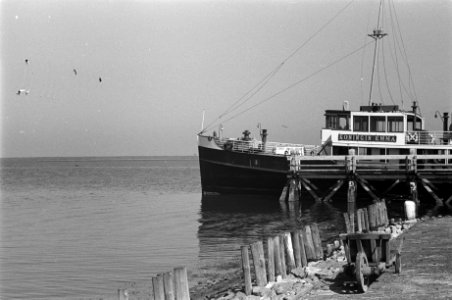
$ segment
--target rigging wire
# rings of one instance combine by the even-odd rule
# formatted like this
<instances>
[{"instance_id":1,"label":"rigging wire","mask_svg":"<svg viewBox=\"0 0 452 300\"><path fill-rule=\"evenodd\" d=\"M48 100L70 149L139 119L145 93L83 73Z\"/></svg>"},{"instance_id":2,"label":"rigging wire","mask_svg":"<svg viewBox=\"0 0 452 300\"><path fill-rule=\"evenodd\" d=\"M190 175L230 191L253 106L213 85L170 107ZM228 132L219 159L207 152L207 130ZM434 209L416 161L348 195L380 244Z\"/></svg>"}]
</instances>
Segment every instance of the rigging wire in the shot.
<instances>
[{"instance_id":1,"label":"rigging wire","mask_svg":"<svg viewBox=\"0 0 452 300\"><path fill-rule=\"evenodd\" d=\"M252 97L262 89L279 70L283 65L285 63L281 63L278 67L273 70L268 74L260 81L253 87L237 100L224 112L216 119L209 123L206 127L202 128L201 132L205 131L226 115L234 111L249 100Z\"/></svg>"},{"instance_id":2,"label":"rigging wire","mask_svg":"<svg viewBox=\"0 0 452 300\"><path fill-rule=\"evenodd\" d=\"M383 70L384 74L385 82L389 98L390 98L391 102L395 105L395 103L394 99L392 95L390 84L389 84L387 71L385 55L384 48L385 43L382 43L383 48L382 53Z\"/></svg>"},{"instance_id":3,"label":"rigging wire","mask_svg":"<svg viewBox=\"0 0 452 300\"><path fill-rule=\"evenodd\" d=\"M205 131L211 127L214 124L221 119L226 115L236 110L243 105L267 85L274 76L279 72L286 62L294 56L304 47L315 37L322 31L331 23L344 11L355 1L351 0L350 2L341 9L329 20L321 27L315 32L304 42L298 47L290 54L275 68L261 80L253 87L237 100L228 108L215 120L209 123L209 125L204 128L201 133Z\"/></svg>"},{"instance_id":4,"label":"rigging wire","mask_svg":"<svg viewBox=\"0 0 452 300\"><path fill-rule=\"evenodd\" d=\"M366 51L364 50L367 48L363 48L361 60L361 72L360 79L361 97L361 102L364 98L364 89L363 85L364 79L364 60ZM369 10L368 14L367 19L368 20L366 28L366 32L369 32L370 24L370 17L371 13ZM367 40L368 36L364 36L363 39L364 44L366 40Z\"/></svg>"},{"instance_id":5,"label":"rigging wire","mask_svg":"<svg viewBox=\"0 0 452 300\"><path fill-rule=\"evenodd\" d=\"M365 44L357 49L356 49L336 60L330 63L326 66L295 82L268 97L240 112L223 121L224 122L226 122L231 120L235 118L264 103L269 101L270 100L291 89L301 83L307 80L321 72L344 60L349 57L358 52L372 43L374 41L370 41Z\"/></svg>"},{"instance_id":6,"label":"rigging wire","mask_svg":"<svg viewBox=\"0 0 452 300\"><path fill-rule=\"evenodd\" d=\"M400 96L402 107L403 110L404 108L404 100L402 86L402 78L400 72L399 62L398 59L397 50L398 42L396 38L396 34L393 29L392 34L394 53L390 50L391 57L394 64L397 75ZM395 25L392 12L391 6L389 6L389 11L391 24L391 28L395 28Z\"/></svg>"},{"instance_id":7,"label":"rigging wire","mask_svg":"<svg viewBox=\"0 0 452 300\"><path fill-rule=\"evenodd\" d=\"M418 99L413 79L410 65L408 59L405 46L401 32L400 27L399 20L398 22L397 12L393 1L391 1L394 12L395 19L396 23L397 26L396 26L399 36L402 47L403 53L403 58L407 68L408 72L409 88L412 88L412 91L414 96L414 100L419 102Z\"/></svg>"}]
</instances>

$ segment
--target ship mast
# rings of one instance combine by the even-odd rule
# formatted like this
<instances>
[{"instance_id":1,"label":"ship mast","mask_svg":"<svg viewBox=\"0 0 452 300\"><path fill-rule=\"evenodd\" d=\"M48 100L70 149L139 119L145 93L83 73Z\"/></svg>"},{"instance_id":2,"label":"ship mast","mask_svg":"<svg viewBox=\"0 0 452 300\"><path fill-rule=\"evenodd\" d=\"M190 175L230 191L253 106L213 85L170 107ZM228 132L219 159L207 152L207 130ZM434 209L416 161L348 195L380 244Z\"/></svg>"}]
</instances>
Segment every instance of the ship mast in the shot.
<instances>
[{"instance_id":1,"label":"ship mast","mask_svg":"<svg viewBox=\"0 0 452 300\"><path fill-rule=\"evenodd\" d=\"M368 35L369 36L374 39L375 43L374 47L373 64L371 75L370 89L369 96L369 105L373 104L372 103L372 94L374 78L374 74L377 63L378 42L380 39L387 35L380 27L381 14L382 8L383 0L380 1L377 25L376 29L373 30L373 33Z\"/></svg>"}]
</instances>

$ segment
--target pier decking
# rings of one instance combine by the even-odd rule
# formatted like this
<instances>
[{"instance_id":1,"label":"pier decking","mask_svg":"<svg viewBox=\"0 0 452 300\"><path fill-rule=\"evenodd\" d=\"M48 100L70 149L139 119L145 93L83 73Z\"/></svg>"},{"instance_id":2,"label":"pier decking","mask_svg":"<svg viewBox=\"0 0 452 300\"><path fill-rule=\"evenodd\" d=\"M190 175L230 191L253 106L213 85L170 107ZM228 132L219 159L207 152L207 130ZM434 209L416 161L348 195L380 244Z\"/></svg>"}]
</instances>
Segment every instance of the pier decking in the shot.
<instances>
[{"instance_id":1,"label":"pier decking","mask_svg":"<svg viewBox=\"0 0 452 300\"><path fill-rule=\"evenodd\" d=\"M429 199L424 198L424 201L435 203L433 210L437 211L444 206L452 210L452 154L418 155L413 151L407 155L355 155L353 148L348 155L340 156L311 156L291 155L286 158L291 161L287 184L281 195L281 200L296 201L302 189L306 189L317 202L329 201L333 196L344 184L348 184L348 202L355 202L358 184L375 202L398 189L410 196L412 200L416 202L417 206L422 205L418 199L418 192L421 190L429 195ZM329 190L318 188L315 182L324 182L330 180Z\"/></svg>"},{"instance_id":2,"label":"pier decking","mask_svg":"<svg viewBox=\"0 0 452 300\"><path fill-rule=\"evenodd\" d=\"M372 283L367 292L363 294L341 294L344 282L339 280L330 285L322 284L321 289L316 290L302 299L323 299L327 300L346 299L452 299L452 216L447 217L431 219L418 223L407 232L403 234L405 239L402 251L402 270L401 274L395 274L391 269L377 278L378 279Z\"/></svg>"}]
</instances>

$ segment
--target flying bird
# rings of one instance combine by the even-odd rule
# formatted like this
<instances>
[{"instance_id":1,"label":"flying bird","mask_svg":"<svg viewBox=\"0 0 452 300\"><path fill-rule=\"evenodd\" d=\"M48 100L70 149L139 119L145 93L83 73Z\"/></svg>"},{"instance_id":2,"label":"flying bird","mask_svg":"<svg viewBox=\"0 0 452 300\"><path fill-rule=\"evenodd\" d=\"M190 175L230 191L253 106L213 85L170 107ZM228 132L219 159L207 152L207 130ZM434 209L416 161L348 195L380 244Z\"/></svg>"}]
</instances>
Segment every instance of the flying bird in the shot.
<instances>
[{"instance_id":1,"label":"flying bird","mask_svg":"<svg viewBox=\"0 0 452 300\"><path fill-rule=\"evenodd\" d=\"M73 71L74 75L77 75L77 71L74 67Z\"/></svg>"},{"instance_id":2,"label":"flying bird","mask_svg":"<svg viewBox=\"0 0 452 300\"><path fill-rule=\"evenodd\" d=\"M99 79L98 79L100 83L102 82L102 78L100 76Z\"/></svg>"},{"instance_id":3,"label":"flying bird","mask_svg":"<svg viewBox=\"0 0 452 300\"><path fill-rule=\"evenodd\" d=\"M20 89L15 93L18 95L24 94L27 95L29 94L29 90L24 89Z\"/></svg>"}]
</instances>

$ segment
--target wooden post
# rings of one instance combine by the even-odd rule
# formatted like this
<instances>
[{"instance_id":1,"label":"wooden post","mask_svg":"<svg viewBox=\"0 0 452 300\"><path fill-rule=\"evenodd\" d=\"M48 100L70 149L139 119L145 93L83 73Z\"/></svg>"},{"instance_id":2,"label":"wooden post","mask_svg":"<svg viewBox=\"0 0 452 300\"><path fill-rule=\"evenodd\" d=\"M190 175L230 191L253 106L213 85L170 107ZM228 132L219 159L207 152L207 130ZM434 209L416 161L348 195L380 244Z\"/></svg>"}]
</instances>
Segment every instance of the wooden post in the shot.
<instances>
[{"instance_id":1,"label":"wooden post","mask_svg":"<svg viewBox=\"0 0 452 300\"><path fill-rule=\"evenodd\" d=\"M313 223L309 226L311 227L312 236L317 259L323 259L323 250L321 242L320 234L319 229L317 223Z\"/></svg>"},{"instance_id":2,"label":"wooden post","mask_svg":"<svg viewBox=\"0 0 452 300\"><path fill-rule=\"evenodd\" d=\"M385 202L383 199L381 206L382 204L383 209L384 223L384 225L385 227L389 225L389 218L387 210L387 207Z\"/></svg>"},{"instance_id":3,"label":"wooden post","mask_svg":"<svg viewBox=\"0 0 452 300\"><path fill-rule=\"evenodd\" d=\"M378 203L376 203L368 206L368 210L369 226L369 230L371 231L375 231L377 230L379 225L378 222L378 213L379 215L378 208Z\"/></svg>"},{"instance_id":4,"label":"wooden post","mask_svg":"<svg viewBox=\"0 0 452 300\"><path fill-rule=\"evenodd\" d=\"M376 210L376 216L377 230L379 230L379 229L382 225L381 226L382 222L382 219L381 206L379 202L377 202L376 204L375 202Z\"/></svg>"},{"instance_id":5,"label":"wooden post","mask_svg":"<svg viewBox=\"0 0 452 300\"><path fill-rule=\"evenodd\" d=\"M285 257L284 240L283 235L281 235L277 238L279 238L280 255L282 271L282 278L286 278L287 274L286 260Z\"/></svg>"},{"instance_id":6,"label":"wooden post","mask_svg":"<svg viewBox=\"0 0 452 300\"><path fill-rule=\"evenodd\" d=\"M118 300L128 300L128 290L126 289L118 289Z\"/></svg>"},{"instance_id":7,"label":"wooden post","mask_svg":"<svg viewBox=\"0 0 452 300\"><path fill-rule=\"evenodd\" d=\"M349 215L351 232L355 232L354 225L354 217L356 209L356 197L357 187L355 175L356 171L356 164L355 149L349 149L349 156L346 157L346 171L348 179L348 183L347 204L347 211Z\"/></svg>"},{"instance_id":8,"label":"wooden post","mask_svg":"<svg viewBox=\"0 0 452 300\"><path fill-rule=\"evenodd\" d=\"M311 227L308 225L304 227L304 232L303 236L305 247L307 260L315 260L316 258L316 254L312 237Z\"/></svg>"},{"instance_id":9,"label":"wooden post","mask_svg":"<svg viewBox=\"0 0 452 300\"><path fill-rule=\"evenodd\" d=\"M290 271L296 268L294 255L291 237L290 233L286 233L283 235L285 250L286 255L287 253L287 264L289 271Z\"/></svg>"},{"instance_id":10,"label":"wooden post","mask_svg":"<svg viewBox=\"0 0 452 300\"><path fill-rule=\"evenodd\" d=\"M418 199L418 195L416 179L417 173L417 164L416 149L410 149L410 153L411 157L409 159L407 156L407 173L408 179L410 183L410 191L412 199L415 203L418 210L419 209L420 203Z\"/></svg>"},{"instance_id":11,"label":"wooden post","mask_svg":"<svg viewBox=\"0 0 452 300\"><path fill-rule=\"evenodd\" d=\"M365 227L365 232L370 231L369 218L368 210L367 208L363 208L363 215Z\"/></svg>"},{"instance_id":12,"label":"wooden post","mask_svg":"<svg viewBox=\"0 0 452 300\"><path fill-rule=\"evenodd\" d=\"M316 192L312 187L312 183L308 180L305 178L300 178L300 183L306 190L311 196L315 201L317 203L321 203L322 201L322 199L318 196ZM300 188L301 190L301 187Z\"/></svg>"},{"instance_id":13,"label":"wooden post","mask_svg":"<svg viewBox=\"0 0 452 300\"><path fill-rule=\"evenodd\" d=\"M259 241L252 244L251 245L251 251L253 259L253 263L255 271L256 277L256 282L258 286L265 286L267 283L267 278L265 266L265 260L263 246L263 242Z\"/></svg>"},{"instance_id":14,"label":"wooden post","mask_svg":"<svg viewBox=\"0 0 452 300\"><path fill-rule=\"evenodd\" d=\"M370 240L371 252L371 258L370 258L372 262L374 262L378 263L379 253L377 245L377 243L376 239L372 239Z\"/></svg>"},{"instance_id":15,"label":"wooden post","mask_svg":"<svg viewBox=\"0 0 452 300\"><path fill-rule=\"evenodd\" d=\"M296 179L294 178L296 176L293 174L294 177L292 177L289 182L289 189L287 201L290 202L297 201L299 200L298 185Z\"/></svg>"},{"instance_id":16,"label":"wooden post","mask_svg":"<svg viewBox=\"0 0 452 300\"><path fill-rule=\"evenodd\" d=\"M296 267L301 267L302 265L301 260L300 243L300 239L298 234L295 230L295 232L292 232L292 236L294 255Z\"/></svg>"},{"instance_id":17,"label":"wooden post","mask_svg":"<svg viewBox=\"0 0 452 300\"><path fill-rule=\"evenodd\" d=\"M252 289L251 275L250 268L249 255L248 250L248 246L242 246L241 248L242 264L242 268L244 276L245 292L246 295L251 295Z\"/></svg>"},{"instance_id":18,"label":"wooden post","mask_svg":"<svg viewBox=\"0 0 452 300\"><path fill-rule=\"evenodd\" d=\"M346 232L348 233L352 233L350 222L349 214L346 212L343 213L344 220L346 227Z\"/></svg>"},{"instance_id":19,"label":"wooden post","mask_svg":"<svg viewBox=\"0 0 452 300\"><path fill-rule=\"evenodd\" d=\"M288 185L290 184L286 184L283 188L282 192L279 199L280 202L286 202L286 200L288 196Z\"/></svg>"},{"instance_id":20,"label":"wooden post","mask_svg":"<svg viewBox=\"0 0 452 300\"><path fill-rule=\"evenodd\" d=\"M187 271L186 267L180 267L174 269L175 287L175 298L178 300L190 300L189 288L188 284Z\"/></svg>"},{"instance_id":21,"label":"wooden post","mask_svg":"<svg viewBox=\"0 0 452 300\"><path fill-rule=\"evenodd\" d=\"M330 200L333 196L342 186L345 180L339 179L335 185L335 186L332 187L326 197L324 197L322 201L325 202L329 202Z\"/></svg>"},{"instance_id":22,"label":"wooden post","mask_svg":"<svg viewBox=\"0 0 452 300\"><path fill-rule=\"evenodd\" d=\"M357 212L357 225L358 229L357 229L359 233L363 232L362 221L362 209L358 209Z\"/></svg>"},{"instance_id":23,"label":"wooden post","mask_svg":"<svg viewBox=\"0 0 452 300\"><path fill-rule=\"evenodd\" d=\"M153 292L154 296L154 300L165 300L164 287L163 276L162 274L158 274L157 276L152 278Z\"/></svg>"},{"instance_id":24,"label":"wooden post","mask_svg":"<svg viewBox=\"0 0 452 300\"><path fill-rule=\"evenodd\" d=\"M353 233L355 232L354 220L356 203L355 194L356 196L356 182L352 180L349 180L349 184L347 196L347 210L350 222L349 224L350 226L350 232Z\"/></svg>"},{"instance_id":25,"label":"wooden post","mask_svg":"<svg viewBox=\"0 0 452 300\"><path fill-rule=\"evenodd\" d=\"M274 282L275 280L275 266L274 253L274 249L273 238L271 237L270 236L267 240L267 253L268 257L267 262L267 269L268 281L270 282Z\"/></svg>"},{"instance_id":26,"label":"wooden post","mask_svg":"<svg viewBox=\"0 0 452 300\"><path fill-rule=\"evenodd\" d=\"M415 182L414 180L410 182L410 192L412 200L415 202L417 208L419 208L420 203L418 198L417 185L416 180Z\"/></svg>"},{"instance_id":27,"label":"wooden post","mask_svg":"<svg viewBox=\"0 0 452 300\"><path fill-rule=\"evenodd\" d=\"M301 265L303 267L307 266L307 259L305 247L303 230L299 230L297 233L299 237L300 247Z\"/></svg>"},{"instance_id":28,"label":"wooden post","mask_svg":"<svg viewBox=\"0 0 452 300\"><path fill-rule=\"evenodd\" d=\"M164 286L165 300L175 300L174 287L174 277L172 272L167 272L163 274L163 280Z\"/></svg>"},{"instance_id":29,"label":"wooden post","mask_svg":"<svg viewBox=\"0 0 452 300\"><path fill-rule=\"evenodd\" d=\"M274 252L275 265L276 275L279 275L283 276L283 271L281 259L281 250L278 236L277 236L273 238Z\"/></svg>"},{"instance_id":30,"label":"wooden post","mask_svg":"<svg viewBox=\"0 0 452 300\"><path fill-rule=\"evenodd\" d=\"M433 210L434 213L438 211L440 208L444 206L443 199L439 198L434 192L430 186L423 180L421 182L422 185L425 189L432 197L434 199L435 199L436 204Z\"/></svg>"}]
</instances>

